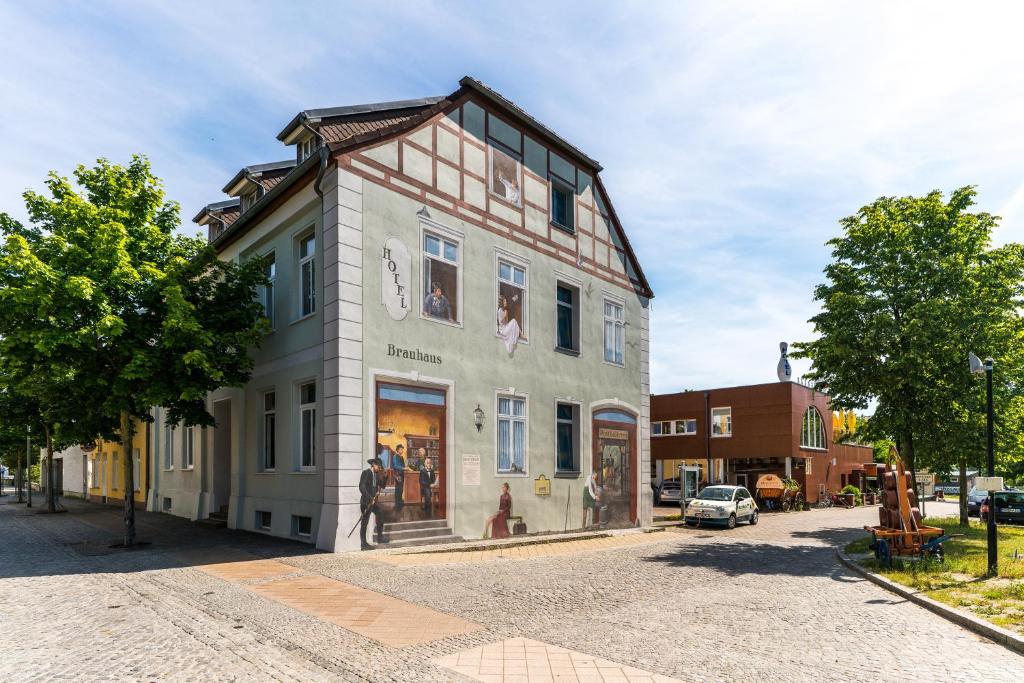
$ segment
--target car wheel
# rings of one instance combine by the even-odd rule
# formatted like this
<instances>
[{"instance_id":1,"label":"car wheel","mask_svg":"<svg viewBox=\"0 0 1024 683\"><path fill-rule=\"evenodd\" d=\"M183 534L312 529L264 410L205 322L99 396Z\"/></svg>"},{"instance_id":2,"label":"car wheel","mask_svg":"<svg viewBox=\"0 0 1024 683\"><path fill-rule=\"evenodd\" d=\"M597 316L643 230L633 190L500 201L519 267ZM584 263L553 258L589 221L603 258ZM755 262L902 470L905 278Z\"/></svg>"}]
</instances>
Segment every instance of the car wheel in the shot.
<instances>
[{"instance_id":1,"label":"car wheel","mask_svg":"<svg viewBox=\"0 0 1024 683\"><path fill-rule=\"evenodd\" d=\"M731 513L727 521L727 529L735 529L737 522L737 517L735 513Z\"/></svg>"},{"instance_id":2,"label":"car wheel","mask_svg":"<svg viewBox=\"0 0 1024 683\"><path fill-rule=\"evenodd\" d=\"M750 516L749 521L749 525L757 525L759 516L759 511L755 509Z\"/></svg>"}]
</instances>

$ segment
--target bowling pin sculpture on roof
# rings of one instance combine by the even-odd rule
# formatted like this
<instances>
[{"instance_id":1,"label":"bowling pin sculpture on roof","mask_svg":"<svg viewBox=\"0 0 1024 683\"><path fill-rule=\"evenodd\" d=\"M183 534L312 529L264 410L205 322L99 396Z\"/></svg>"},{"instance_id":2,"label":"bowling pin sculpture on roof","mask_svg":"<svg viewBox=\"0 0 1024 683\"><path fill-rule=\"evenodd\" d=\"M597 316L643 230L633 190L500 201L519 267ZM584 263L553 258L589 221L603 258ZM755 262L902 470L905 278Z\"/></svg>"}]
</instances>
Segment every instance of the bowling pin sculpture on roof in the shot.
<instances>
[{"instance_id":1,"label":"bowling pin sculpture on roof","mask_svg":"<svg viewBox=\"0 0 1024 683\"><path fill-rule=\"evenodd\" d=\"M785 342L780 342L779 346L781 355L777 368L777 374L779 381L784 382L790 381L792 377L792 369L787 357L788 344Z\"/></svg>"}]
</instances>

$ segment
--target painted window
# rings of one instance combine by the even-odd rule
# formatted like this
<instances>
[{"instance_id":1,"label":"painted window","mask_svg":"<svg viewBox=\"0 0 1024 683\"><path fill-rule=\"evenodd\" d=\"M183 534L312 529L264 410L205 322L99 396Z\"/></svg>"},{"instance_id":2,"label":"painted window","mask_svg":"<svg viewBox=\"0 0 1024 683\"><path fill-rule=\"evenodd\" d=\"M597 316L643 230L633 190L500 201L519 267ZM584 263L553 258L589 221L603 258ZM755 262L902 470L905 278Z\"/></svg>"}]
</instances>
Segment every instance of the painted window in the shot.
<instances>
[{"instance_id":1,"label":"painted window","mask_svg":"<svg viewBox=\"0 0 1024 683\"><path fill-rule=\"evenodd\" d=\"M316 311L316 300L315 235L311 234L299 240L299 271L300 317L311 315Z\"/></svg>"},{"instance_id":2,"label":"painted window","mask_svg":"<svg viewBox=\"0 0 1024 683\"><path fill-rule=\"evenodd\" d=\"M517 341L526 341L528 329L528 282L526 266L500 257L497 262L498 276L497 288L498 292L498 309L496 318L497 334L507 341L509 346L514 346Z\"/></svg>"},{"instance_id":3,"label":"painted window","mask_svg":"<svg viewBox=\"0 0 1024 683\"><path fill-rule=\"evenodd\" d=\"M625 330L624 309L620 303L611 300L605 299L604 304L604 361L619 365L624 365L624 334Z\"/></svg>"},{"instance_id":4,"label":"painted window","mask_svg":"<svg viewBox=\"0 0 1024 683\"><path fill-rule=\"evenodd\" d=\"M314 382L299 385L300 451L300 469L307 470L315 469L316 465L315 446L316 418L316 386Z\"/></svg>"},{"instance_id":5,"label":"painted window","mask_svg":"<svg viewBox=\"0 0 1024 683\"><path fill-rule=\"evenodd\" d=\"M264 315L268 320L271 328L275 328L275 304L274 300L275 292L276 267L275 254L272 252L264 256L264 275L267 279L268 283L261 288L261 293L260 300L264 308Z\"/></svg>"},{"instance_id":6,"label":"painted window","mask_svg":"<svg viewBox=\"0 0 1024 683\"><path fill-rule=\"evenodd\" d=\"M800 447L825 450L827 447L824 422L820 412L815 407L811 406L805 411L802 422L801 437Z\"/></svg>"},{"instance_id":7,"label":"painted window","mask_svg":"<svg viewBox=\"0 0 1024 683\"><path fill-rule=\"evenodd\" d=\"M556 347L560 350L579 353L579 288L561 282L556 285Z\"/></svg>"},{"instance_id":8,"label":"painted window","mask_svg":"<svg viewBox=\"0 0 1024 683\"><path fill-rule=\"evenodd\" d=\"M526 399L507 396L498 396L498 404L497 433L498 473L526 473L526 440L527 430Z\"/></svg>"},{"instance_id":9,"label":"painted window","mask_svg":"<svg viewBox=\"0 0 1024 683\"><path fill-rule=\"evenodd\" d=\"M261 466L264 471L274 471L276 463L276 395L274 391L268 391L263 394L263 407L261 441Z\"/></svg>"},{"instance_id":10,"label":"painted window","mask_svg":"<svg viewBox=\"0 0 1024 683\"><path fill-rule=\"evenodd\" d=\"M169 471L173 469L174 465L172 444L173 442L173 429L162 423L161 428L165 433L164 444L164 469Z\"/></svg>"},{"instance_id":11,"label":"painted window","mask_svg":"<svg viewBox=\"0 0 1024 683\"><path fill-rule=\"evenodd\" d=\"M489 142L488 148L490 160L490 182L489 189L491 194L517 206L521 206L522 186L522 171L521 156L510 148L492 138Z\"/></svg>"},{"instance_id":12,"label":"painted window","mask_svg":"<svg viewBox=\"0 0 1024 683\"><path fill-rule=\"evenodd\" d=\"M195 428L192 426L188 426L185 430L183 456L183 467L186 469L192 469L194 465Z\"/></svg>"},{"instance_id":13,"label":"painted window","mask_svg":"<svg viewBox=\"0 0 1024 683\"><path fill-rule=\"evenodd\" d=\"M711 412L712 432L712 437L723 437L732 435L732 424L731 407L720 407L718 408L712 408Z\"/></svg>"},{"instance_id":14,"label":"painted window","mask_svg":"<svg viewBox=\"0 0 1024 683\"><path fill-rule=\"evenodd\" d=\"M563 472L574 473L580 471L579 457L580 437L580 413L578 404L558 402L556 406L556 472Z\"/></svg>"},{"instance_id":15,"label":"painted window","mask_svg":"<svg viewBox=\"0 0 1024 683\"><path fill-rule=\"evenodd\" d=\"M551 176L551 220L554 225L569 232L574 232L574 212L575 194L572 185L554 176Z\"/></svg>"},{"instance_id":16,"label":"painted window","mask_svg":"<svg viewBox=\"0 0 1024 683\"><path fill-rule=\"evenodd\" d=\"M457 324L460 320L458 286L459 288L460 245L458 241L427 231L423 231L423 286L424 298L421 313L428 318Z\"/></svg>"}]
</instances>

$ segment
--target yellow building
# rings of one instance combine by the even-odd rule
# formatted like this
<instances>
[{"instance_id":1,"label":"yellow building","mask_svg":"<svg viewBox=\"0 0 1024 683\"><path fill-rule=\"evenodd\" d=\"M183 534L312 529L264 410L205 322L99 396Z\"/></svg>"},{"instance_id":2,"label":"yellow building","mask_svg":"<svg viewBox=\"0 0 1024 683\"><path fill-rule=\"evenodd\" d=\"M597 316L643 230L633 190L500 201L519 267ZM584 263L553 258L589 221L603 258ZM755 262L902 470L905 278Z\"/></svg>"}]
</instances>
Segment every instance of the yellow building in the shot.
<instances>
[{"instance_id":1,"label":"yellow building","mask_svg":"<svg viewBox=\"0 0 1024 683\"><path fill-rule=\"evenodd\" d=\"M103 503L122 504L124 497L123 445L115 441L98 440L95 448L87 454L87 472L90 500ZM134 500L137 507L145 507L148 486L147 425L136 419L132 450L134 489Z\"/></svg>"}]
</instances>

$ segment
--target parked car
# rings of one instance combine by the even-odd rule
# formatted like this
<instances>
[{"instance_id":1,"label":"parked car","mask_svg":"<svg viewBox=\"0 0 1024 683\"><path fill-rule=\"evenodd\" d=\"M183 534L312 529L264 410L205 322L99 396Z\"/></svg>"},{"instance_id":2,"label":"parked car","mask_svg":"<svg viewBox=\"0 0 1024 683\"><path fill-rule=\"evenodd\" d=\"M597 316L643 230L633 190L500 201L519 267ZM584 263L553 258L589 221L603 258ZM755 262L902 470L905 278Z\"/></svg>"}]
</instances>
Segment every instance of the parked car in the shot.
<instances>
[{"instance_id":1,"label":"parked car","mask_svg":"<svg viewBox=\"0 0 1024 683\"><path fill-rule=\"evenodd\" d=\"M680 500L680 484L678 479L671 479L663 481L655 490L654 495L655 505L661 505L667 503L678 504Z\"/></svg>"},{"instance_id":2,"label":"parked car","mask_svg":"<svg viewBox=\"0 0 1024 683\"><path fill-rule=\"evenodd\" d=\"M706 487L699 492L696 498L688 503L683 517L687 524L707 523L722 524L731 529L740 521L746 521L753 525L758 523L759 510L752 496L744 487L729 485L715 485Z\"/></svg>"},{"instance_id":3,"label":"parked car","mask_svg":"<svg viewBox=\"0 0 1024 683\"><path fill-rule=\"evenodd\" d=\"M980 509L982 504L989 494L988 490L979 489L973 486L967 497L967 512L968 516L980 516Z\"/></svg>"},{"instance_id":4,"label":"parked car","mask_svg":"<svg viewBox=\"0 0 1024 683\"><path fill-rule=\"evenodd\" d=\"M1013 490L1002 490L994 493L992 502L987 505L985 510L986 516L982 518L987 520L987 513L994 508L995 520L997 524L1011 523L1024 524L1024 492Z\"/></svg>"}]
</instances>

